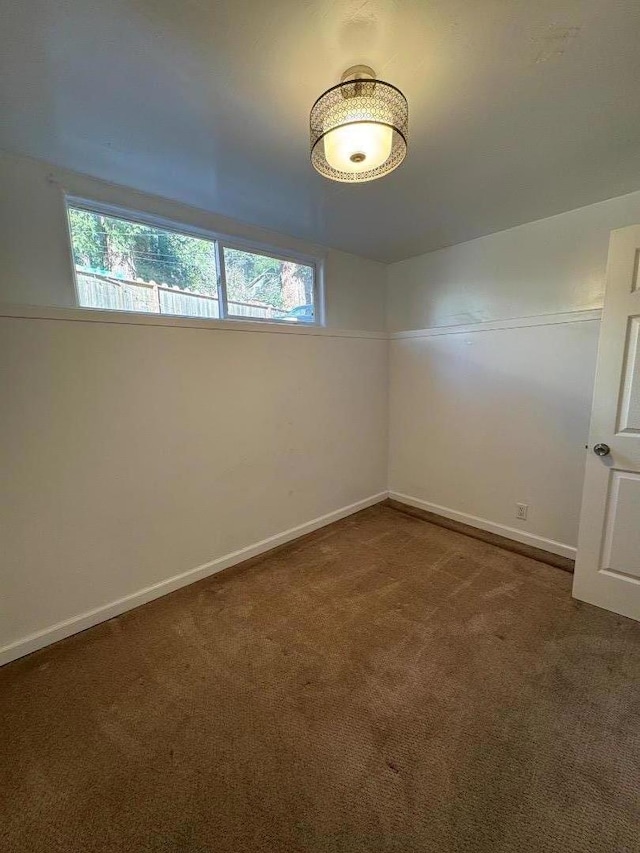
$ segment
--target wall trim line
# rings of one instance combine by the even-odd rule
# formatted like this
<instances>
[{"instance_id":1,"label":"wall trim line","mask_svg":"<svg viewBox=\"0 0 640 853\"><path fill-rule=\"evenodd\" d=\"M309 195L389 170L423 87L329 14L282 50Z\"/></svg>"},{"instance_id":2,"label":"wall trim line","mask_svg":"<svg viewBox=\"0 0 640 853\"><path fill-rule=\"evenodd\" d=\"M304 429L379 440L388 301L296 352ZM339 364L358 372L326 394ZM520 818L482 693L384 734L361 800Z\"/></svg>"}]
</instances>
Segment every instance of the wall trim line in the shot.
<instances>
[{"instance_id":1,"label":"wall trim line","mask_svg":"<svg viewBox=\"0 0 640 853\"><path fill-rule=\"evenodd\" d=\"M297 539L387 499L389 492L383 491L331 512L208 562L125 596L21 638L0 648L0 666L36 651L58 641L80 632L167 594L243 562L264 554L273 549Z\"/></svg>"},{"instance_id":2,"label":"wall trim line","mask_svg":"<svg viewBox=\"0 0 640 853\"><path fill-rule=\"evenodd\" d=\"M530 533L463 512L459 511L391 490L388 495L390 499L395 500L413 507L443 516L447 518L521 543L542 550L573 560L576 556L576 548L538 535Z\"/></svg>"},{"instance_id":3,"label":"wall trim line","mask_svg":"<svg viewBox=\"0 0 640 853\"><path fill-rule=\"evenodd\" d=\"M600 321L602 313L602 309L590 309L577 311L528 316L517 318L472 323L393 332L390 335L391 339L415 338L489 331L498 331L502 330L591 321Z\"/></svg>"},{"instance_id":4,"label":"wall trim line","mask_svg":"<svg viewBox=\"0 0 640 853\"><path fill-rule=\"evenodd\" d=\"M0 303L0 318L65 321L121 325L173 327L225 332L274 334L388 340L390 335L384 331L377 332L362 330L346 330L315 326L288 325L269 322L248 322L232 319L217 320L213 319L194 319L171 315L160 315L131 312L109 311L87 308L64 308Z\"/></svg>"},{"instance_id":5,"label":"wall trim line","mask_svg":"<svg viewBox=\"0 0 640 853\"><path fill-rule=\"evenodd\" d=\"M0 318L47 320L95 323L112 325L157 326L243 333L283 334L309 336L358 338L380 340L415 338L523 328L601 320L602 309L596 309L529 316L509 319L391 332L379 331L335 329L319 326L284 325L267 322L248 322L232 319L219 320L209 319L194 319L170 315L155 315L132 312L106 311L97 309L66 307L68 308L0 303Z\"/></svg>"}]
</instances>

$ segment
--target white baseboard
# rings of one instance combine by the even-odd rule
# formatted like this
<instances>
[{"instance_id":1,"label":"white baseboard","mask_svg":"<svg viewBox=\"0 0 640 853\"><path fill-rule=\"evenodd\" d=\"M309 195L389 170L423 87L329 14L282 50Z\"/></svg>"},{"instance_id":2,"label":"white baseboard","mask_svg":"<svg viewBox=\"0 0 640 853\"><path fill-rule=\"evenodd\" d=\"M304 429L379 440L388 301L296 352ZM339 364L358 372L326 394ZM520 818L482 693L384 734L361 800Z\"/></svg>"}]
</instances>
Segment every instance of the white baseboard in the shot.
<instances>
[{"instance_id":1,"label":"white baseboard","mask_svg":"<svg viewBox=\"0 0 640 853\"><path fill-rule=\"evenodd\" d=\"M397 492L389 491L389 498L399 501L415 508L419 508L497 535L574 560L576 556L576 548L565 544L479 517L435 504Z\"/></svg>"},{"instance_id":2,"label":"white baseboard","mask_svg":"<svg viewBox=\"0 0 640 853\"><path fill-rule=\"evenodd\" d=\"M0 648L0 666L81 631L119 615L127 611L270 550L339 520L386 499L389 494L385 491L344 507L246 547L228 554L119 599L31 634Z\"/></svg>"}]
</instances>

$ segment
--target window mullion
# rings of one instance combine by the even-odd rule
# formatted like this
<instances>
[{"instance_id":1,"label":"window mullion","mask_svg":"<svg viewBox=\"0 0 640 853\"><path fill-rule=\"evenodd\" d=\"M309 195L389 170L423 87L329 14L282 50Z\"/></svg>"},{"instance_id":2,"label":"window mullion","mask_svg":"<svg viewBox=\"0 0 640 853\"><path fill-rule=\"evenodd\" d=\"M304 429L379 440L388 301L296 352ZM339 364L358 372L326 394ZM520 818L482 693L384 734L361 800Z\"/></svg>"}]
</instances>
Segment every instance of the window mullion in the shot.
<instances>
[{"instance_id":1,"label":"window mullion","mask_svg":"<svg viewBox=\"0 0 640 853\"><path fill-rule=\"evenodd\" d=\"M215 244L218 294L220 319L227 319L228 315L228 306L226 280L226 273L224 263L224 254L223 247L220 241L216 239Z\"/></svg>"}]
</instances>

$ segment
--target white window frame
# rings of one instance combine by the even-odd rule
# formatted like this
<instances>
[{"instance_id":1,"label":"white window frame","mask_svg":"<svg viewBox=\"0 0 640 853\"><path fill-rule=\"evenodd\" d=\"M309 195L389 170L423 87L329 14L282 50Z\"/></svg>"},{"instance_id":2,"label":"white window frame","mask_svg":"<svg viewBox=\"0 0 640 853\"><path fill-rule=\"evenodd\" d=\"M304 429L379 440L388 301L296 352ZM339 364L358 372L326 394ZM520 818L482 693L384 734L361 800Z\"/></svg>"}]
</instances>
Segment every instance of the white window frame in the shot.
<instances>
[{"instance_id":1,"label":"white window frame","mask_svg":"<svg viewBox=\"0 0 640 853\"><path fill-rule=\"evenodd\" d=\"M219 317L213 320L198 318L199 322L220 322L274 324L294 328L322 327L326 325L324 274L324 255L279 249L259 242L206 229L196 225L181 222L143 211L134 210L117 205L90 200L70 194L65 194L64 198L67 220L70 259L73 277L76 307L83 310L107 310L115 314L134 314L141 313L148 317L155 316L173 317L186 315L156 314L144 312L121 311L114 309L96 309L80 305L75 262L73 252L72 232L68 208L75 208L131 222L208 240L214 243L215 248ZM224 259L224 248L237 250L313 267L313 294L314 320L296 324L285 319L229 316Z\"/></svg>"}]
</instances>

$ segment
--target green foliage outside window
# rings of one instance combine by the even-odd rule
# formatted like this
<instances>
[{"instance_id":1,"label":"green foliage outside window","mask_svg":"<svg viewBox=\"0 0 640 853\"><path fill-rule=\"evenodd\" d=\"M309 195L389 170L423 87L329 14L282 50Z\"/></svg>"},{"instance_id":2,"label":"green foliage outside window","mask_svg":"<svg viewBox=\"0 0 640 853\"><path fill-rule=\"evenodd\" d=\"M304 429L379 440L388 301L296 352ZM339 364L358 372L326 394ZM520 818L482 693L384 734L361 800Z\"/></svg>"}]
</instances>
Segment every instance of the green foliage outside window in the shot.
<instances>
[{"instance_id":1,"label":"green foliage outside window","mask_svg":"<svg viewBox=\"0 0 640 853\"><path fill-rule=\"evenodd\" d=\"M70 219L75 266L89 268L93 271L128 279L140 278L146 281L169 284L183 289L214 293L216 289L215 247L213 242L112 217L70 207Z\"/></svg>"}]
</instances>

